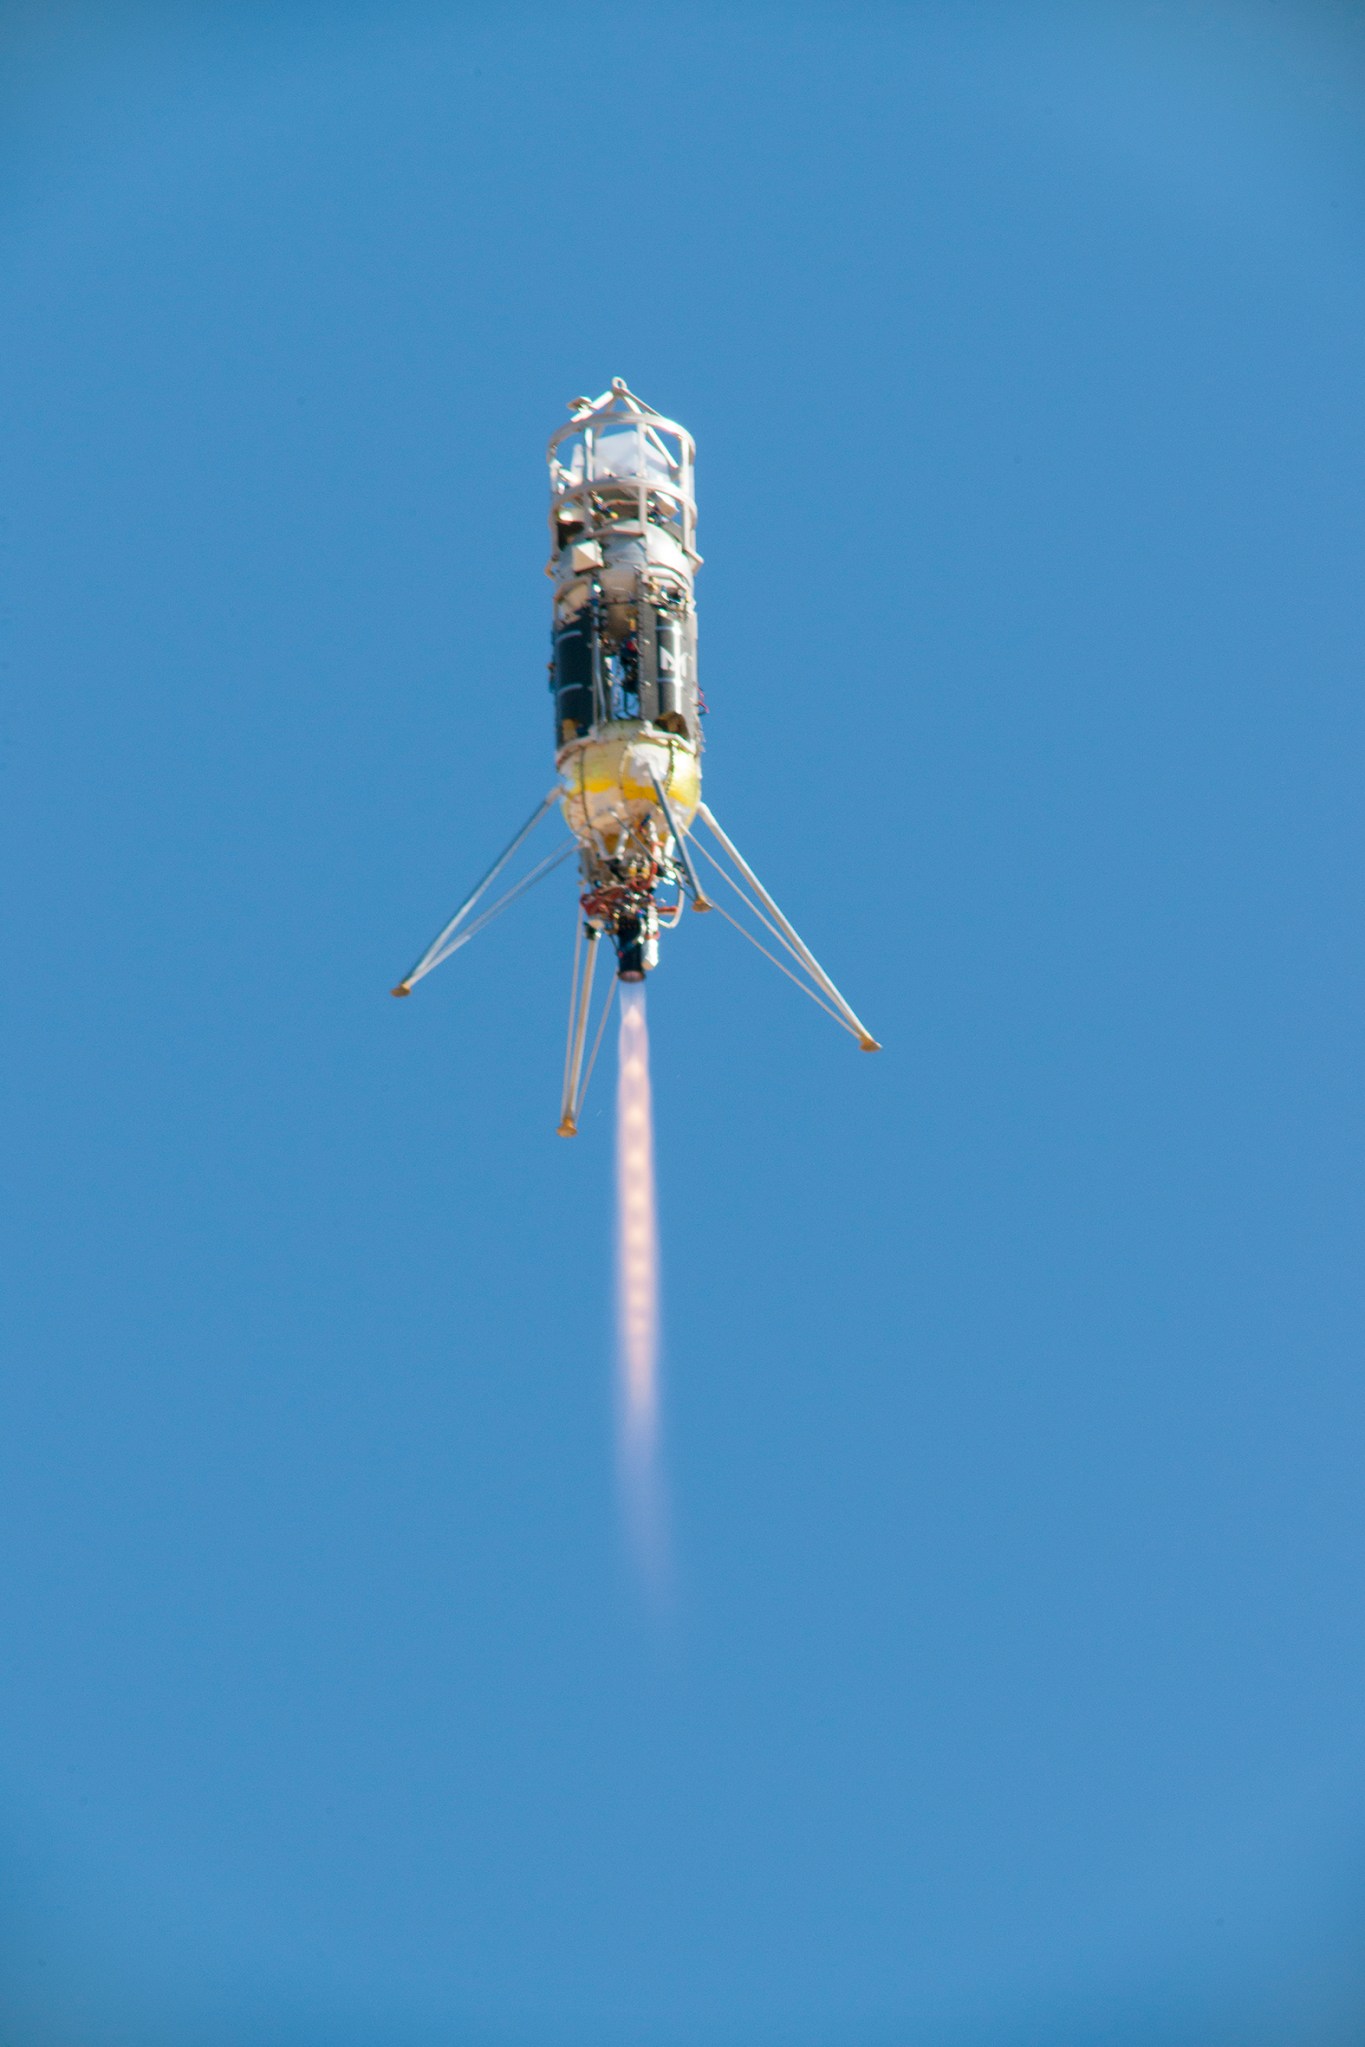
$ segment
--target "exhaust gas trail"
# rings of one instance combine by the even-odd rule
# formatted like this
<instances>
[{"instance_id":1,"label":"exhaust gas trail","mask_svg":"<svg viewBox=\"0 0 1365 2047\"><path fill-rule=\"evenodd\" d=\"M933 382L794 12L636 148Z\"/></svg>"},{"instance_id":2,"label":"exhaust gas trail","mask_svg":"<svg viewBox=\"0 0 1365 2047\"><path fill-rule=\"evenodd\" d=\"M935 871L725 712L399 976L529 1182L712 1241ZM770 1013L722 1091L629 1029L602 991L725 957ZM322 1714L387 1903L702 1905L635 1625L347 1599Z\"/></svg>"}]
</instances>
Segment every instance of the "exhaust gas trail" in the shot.
<instances>
[{"instance_id":1,"label":"exhaust gas trail","mask_svg":"<svg viewBox=\"0 0 1365 2047\"><path fill-rule=\"evenodd\" d=\"M644 984L621 983L617 1112L617 1363L618 1448L624 1509L631 1546L647 1580L658 1591L665 1569L665 1530L659 1450L660 1263L655 1184L649 1050Z\"/></svg>"}]
</instances>

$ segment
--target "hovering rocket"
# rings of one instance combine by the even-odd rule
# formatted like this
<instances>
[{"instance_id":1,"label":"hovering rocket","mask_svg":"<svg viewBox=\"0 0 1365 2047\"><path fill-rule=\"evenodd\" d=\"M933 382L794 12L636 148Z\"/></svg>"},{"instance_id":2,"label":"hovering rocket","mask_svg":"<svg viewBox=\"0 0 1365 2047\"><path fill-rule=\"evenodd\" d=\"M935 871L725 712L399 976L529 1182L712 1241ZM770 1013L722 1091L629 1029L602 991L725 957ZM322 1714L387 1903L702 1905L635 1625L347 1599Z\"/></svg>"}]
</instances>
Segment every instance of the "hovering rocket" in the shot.
<instances>
[{"instance_id":1,"label":"hovering rocket","mask_svg":"<svg viewBox=\"0 0 1365 2047\"><path fill-rule=\"evenodd\" d=\"M549 441L551 553L546 572L554 581L551 686L557 780L532 815L392 993L401 997L576 849L581 887L559 1133L573 1136L602 1028L585 1063L595 963L603 936L613 944L618 982L639 982L657 965L660 933L676 926L688 901L694 911L718 910L869 1051L880 1049L701 799L702 714L697 665L695 447L689 433L636 398L619 377L600 398L571 400L569 421ZM558 806L572 836L484 907L478 907L546 815ZM704 889L694 857L700 853L788 957L781 958ZM697 838L697 825L704 826L720 857Z\"/></svg>"}]
</instances>

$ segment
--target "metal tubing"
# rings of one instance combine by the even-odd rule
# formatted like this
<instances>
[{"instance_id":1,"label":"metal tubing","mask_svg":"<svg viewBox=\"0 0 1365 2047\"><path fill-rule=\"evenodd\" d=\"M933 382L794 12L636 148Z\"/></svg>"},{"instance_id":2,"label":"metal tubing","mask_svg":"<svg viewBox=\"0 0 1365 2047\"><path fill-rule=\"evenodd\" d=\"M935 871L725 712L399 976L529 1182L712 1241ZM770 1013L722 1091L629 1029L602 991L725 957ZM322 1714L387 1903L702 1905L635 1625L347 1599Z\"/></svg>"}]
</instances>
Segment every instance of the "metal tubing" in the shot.
<instances>
[{"instance_id":1,"label":"metal tubing","mask_svg":"<svg viewBox=\"0 0 1365 2047\"><path fill-rule=\"evenodd\" d=\"M575 850L575 843L570 839L545 858L469 923L463 926L432 960L428 971L433 970L474 938L525 893L566 861Z\"/></svg>"},{"instance_id":2,"label":"metal tubing","mask_svg":"<svg viewBox=\"0 0 1365 2047\"><path fill-rule=\"evenodd\" d=\"M575 922L575 937L571 978L570 1006L562 1082L562 1101L567 1101L574 1042L577 1007L577 995L584 926L584 920L579 915Z\"/></svg>"},{"instance_id":3,"label":"metal tubing","mask_svg":"<svg viewBox=\"0 0 1365 2047\"><path fill-rule=\"evenodd\" d=\"M594 926L588 926L585 934L586 944L581 976L576 982L571 998L570 1027L570 1050L563 1097L561 1119L556 1132L562 1136L577 1135L577 1115L579 1104L579 1088L599 933Z\"/></svg>"},{"instance_id":4,"label":"metal tubing","mask_svg":"<svg viewBox=\"0 0 1365 2047\"><path fill-rule=\"evenodd\" d=\"M697 815L704 822L770 913L796 954L818 985L835 1005L864 1051L875 1051L881 1048L843 997L720 826L706 804L698 804Z\"/></svg>"},{"instance_id":5,"label":"metal tubing","mask_svg":"<svg viewBox=\"0 0 1365 2047\"><path fill-rule=\"evenodd\" d=\"M693 906L696 911L709 911L713 907L705 895L688 853L684 836L676 820L667 795L652 766L646 762L650 779L676 845L680 864L692 888L694 900Z\"/></svg>"},{"instance_id":6,"label":"metal tubing","mask_svg":"<svg viewBox=\"0 0 1365 2047\"><path fill-rule=\"evenodd\" d=\"M437 965L445 944L550 808L562 794L558 782L457 910L453 916L409 972L391 992L396 996L407 996L415 984Z\"/></svg>"}]
</instances>

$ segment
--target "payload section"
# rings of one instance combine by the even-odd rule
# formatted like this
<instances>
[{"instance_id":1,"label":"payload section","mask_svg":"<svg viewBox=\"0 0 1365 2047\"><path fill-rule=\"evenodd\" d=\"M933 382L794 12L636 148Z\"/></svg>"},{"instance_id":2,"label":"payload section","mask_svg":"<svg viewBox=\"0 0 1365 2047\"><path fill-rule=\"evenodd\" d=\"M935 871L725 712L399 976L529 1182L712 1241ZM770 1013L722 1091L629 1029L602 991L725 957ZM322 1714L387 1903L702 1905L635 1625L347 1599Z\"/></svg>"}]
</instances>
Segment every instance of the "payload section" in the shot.
<instances>
[{"instance_id":1,"label":"payload section","mask_svg":"<svg viewBox=\"0 0 1365 2047\"><path fill-rule=\"evenodd\" d=\"M684 429L651 410L618 380L599 401L575 401L572 418L550 442L552 554L546 570L555 583L552 663L556 750L560 752L609 722L638 721L700 745L694 574L701 561L695 550L694 443Z\"/></svg>"}]
</instances>

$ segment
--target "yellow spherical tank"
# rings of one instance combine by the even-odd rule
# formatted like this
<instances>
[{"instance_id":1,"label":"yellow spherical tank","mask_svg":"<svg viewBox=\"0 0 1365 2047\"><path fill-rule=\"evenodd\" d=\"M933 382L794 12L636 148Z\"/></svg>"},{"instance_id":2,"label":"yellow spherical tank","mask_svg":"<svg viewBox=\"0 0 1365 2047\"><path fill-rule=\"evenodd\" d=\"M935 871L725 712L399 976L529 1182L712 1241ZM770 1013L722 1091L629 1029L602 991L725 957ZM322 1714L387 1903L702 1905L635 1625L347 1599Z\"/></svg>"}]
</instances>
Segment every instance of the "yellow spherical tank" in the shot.
<instances>
[{"instance_id":1,"label":"yellow spherical tank","mask_svg":"<svg viewBox=\"0 0 1365 2047\"><path fill-rule=\"evenodd\" d=\"M625 829L639 825L652 813L662 838L668 834L668 823L661 810L653 781L663 790L679 830L690 827L700 801L700 762L697 748L690 741L632 720L606 724L559 755L558 765L562 789L561 806L568 827L580 841L610 855Z\"/></svg>"}]
</instances>

